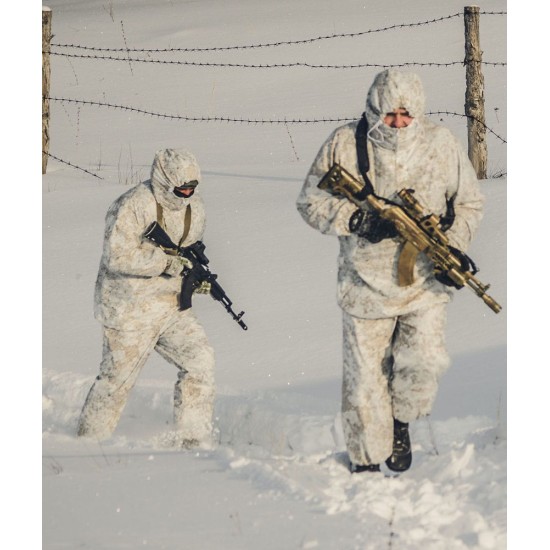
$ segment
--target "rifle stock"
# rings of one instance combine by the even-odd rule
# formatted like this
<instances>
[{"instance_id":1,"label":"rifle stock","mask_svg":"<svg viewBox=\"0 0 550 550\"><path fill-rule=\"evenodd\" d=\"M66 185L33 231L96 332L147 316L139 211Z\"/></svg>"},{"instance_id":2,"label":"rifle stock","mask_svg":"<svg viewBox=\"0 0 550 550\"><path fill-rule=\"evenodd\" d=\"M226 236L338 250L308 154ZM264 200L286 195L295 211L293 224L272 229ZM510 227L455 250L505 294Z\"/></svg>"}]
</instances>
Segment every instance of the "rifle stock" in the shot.
<instances>
[{"instance_id":1,"label":"rifle stock","mask_svg":"<svg viewBox=\"0 0 550 550\"><path fill-rule=\"evenodd\" d=\"M482 284L475 276L476 271L464 269L460 260L451 249L448 238L440 227L439 220L434 214L427 214L413 195L414 190L404 189L398 193L403 205L366 193L365 186L340 165L335 163L318 184L318 188L336 196L343 196L364 210L372 208L382 217L392 222L400 235L405 240L398 262L398 285L407 286L414 282L414 268L418 254L423 251L433 263L435 272L445 272L459 289L468 285L496 314L502 310L501 306L486 292L490 286Z\"/></svg>"}]
</instances>

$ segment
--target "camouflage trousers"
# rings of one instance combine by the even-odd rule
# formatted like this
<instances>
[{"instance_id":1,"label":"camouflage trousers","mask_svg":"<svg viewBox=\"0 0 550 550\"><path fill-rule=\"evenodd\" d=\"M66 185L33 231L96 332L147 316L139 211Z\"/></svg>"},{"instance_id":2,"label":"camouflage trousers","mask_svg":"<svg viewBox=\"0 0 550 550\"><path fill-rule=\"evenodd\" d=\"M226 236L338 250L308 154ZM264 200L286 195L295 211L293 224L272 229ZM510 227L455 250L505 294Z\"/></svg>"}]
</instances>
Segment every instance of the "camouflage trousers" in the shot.
<instances>
[{"instance_id":1,"label":"camouflage trousers","mask_svg":"<svg viewBox=\"0 0 550 550\"><path fill-rule=\"evenodd\" d=\"M196 444L208 441L211 436L215 392L214 379L214 352L209 344L204 330L191 310L174 314L162 327L150 330L124 331L104 327L103 356L99 374L89 392L79 419L78 435L102 439L110 437L117 425L131 390L135 384L139 374L153 350L179 369L174 390L174 415L175 429L181 441Z\"/></svg>"},{"instance_id":2,"label":"camouflage trousers","mask_svg":"<svg viewBox=\"0 0 550 550\"><path fill-rule=\"evenodd\" d=\"M342 410L343 431L350 460L356 464L376 464L382 462L392 454L394 417L403 422L409 422L430 413L437 392L440 376L450 366L445 344L446 304L435 304L428 308L394 318L370 320L357 318L344 312Z\"/></svg>"}]
</instances>

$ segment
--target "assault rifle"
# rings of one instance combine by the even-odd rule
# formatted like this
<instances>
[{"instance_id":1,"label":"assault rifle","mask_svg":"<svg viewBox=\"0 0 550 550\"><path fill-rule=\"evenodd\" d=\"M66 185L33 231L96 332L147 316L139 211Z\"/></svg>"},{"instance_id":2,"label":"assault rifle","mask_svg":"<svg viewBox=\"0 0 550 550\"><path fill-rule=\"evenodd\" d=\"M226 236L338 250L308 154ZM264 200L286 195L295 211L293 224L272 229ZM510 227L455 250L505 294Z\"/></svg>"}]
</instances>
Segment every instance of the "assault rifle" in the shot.
<instances>
[{"instance_id":1,"label":"assault rifle","mask_svg":"<svg viewBox=\"0 0 550 550\"><path fill-rule=\"evenodd\" d=\"M204 243L198 241L187 247L178 247L170 238L157 222L153 222L145 232L144 237L158 245L166 254L185 258L191 262L191 267L184 267L180 299L180 310L188 310L192 305L192 294L205 282L211 285L210 293L214 300L220 301L227 311L243 330L248 330L247 326L242 320L243 310L238 315L233 311L231 301L217 281L217 275L210 272L208 265L209 260L204 253L205 247Z\"/></svg>"},{"instance_id":2,"label":"assault rifle","mask_svg":"<svg viewBox=\"0 0 550 550\"><path fill-rule=\"evenodd\" d=\"M365 186L336 162L318 184L318 188L336 196L343 196L364 210L371 206L382 218L391 221L405 242L398 261L398 286L409 286L414 280L413 270L419 253L424 252L434 265L434 273L446 275L457 289L468 286L497 314L502 308L495 300L486 293L490 285L483 285L474 275L479 271L474 263L465 254L449 245L449 240L440 226L440 220L436 215L427 213L413 195L415 190L403 189L397 194L403 203L402 205L367 192ZM465 267L463 259L468 259Z\"/></svg>"}]
</instances>

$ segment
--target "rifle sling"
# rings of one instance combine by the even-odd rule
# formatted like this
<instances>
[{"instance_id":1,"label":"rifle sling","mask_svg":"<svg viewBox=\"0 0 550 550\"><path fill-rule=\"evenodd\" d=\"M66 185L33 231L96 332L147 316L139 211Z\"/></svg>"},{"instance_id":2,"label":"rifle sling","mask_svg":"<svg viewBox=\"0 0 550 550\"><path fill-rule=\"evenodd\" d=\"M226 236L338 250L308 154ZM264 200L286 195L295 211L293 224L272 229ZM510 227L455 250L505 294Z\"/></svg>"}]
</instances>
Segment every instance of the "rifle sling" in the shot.
<instances>
[{"instance_id":1,"label":"rifle sling","mask_svg":"<svg viewBox=\"0 0 550 550\"><path fill-rule=\"evenodd\" d=\"M189 233L190 229L191 221L191 206L187 204L184 219L184 230L181 238L178 244L178 248L180 248L187 237ZM157 218L157 222L165 231L164 222L163 209L161 205L156 201Z\"/></svg>"},{"instance_id":2,"label":"rifle sling","mask_svg":"<svg viewBox=\"0 0 550 550\"><path fill-rule=\"evenodd\" d=\"M368 178L368 173L370 166L368 155L367 143L368 123L364 112L357 126L356 133L355 132L357 157L359 170L365 183L365 188L362 193L366 196L374 193L374 189L369 177Z\"/></svg>"}]
</instances>

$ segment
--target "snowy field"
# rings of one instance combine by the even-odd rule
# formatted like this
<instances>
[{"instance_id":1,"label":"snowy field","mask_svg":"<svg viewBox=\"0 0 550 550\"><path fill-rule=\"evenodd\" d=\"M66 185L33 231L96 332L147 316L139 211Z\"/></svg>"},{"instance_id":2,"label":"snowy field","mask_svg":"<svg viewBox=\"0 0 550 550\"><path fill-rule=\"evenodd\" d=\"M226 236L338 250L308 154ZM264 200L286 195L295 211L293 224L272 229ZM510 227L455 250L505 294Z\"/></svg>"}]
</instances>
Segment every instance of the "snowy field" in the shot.
<instances>
[{"instance_id":1,"label":"snowy field","mask_svg":"<svg viewBox=\"0 0 550 550\"><path fill-rule=\"evenodd\" d=\"M341 65L455 62L464 58L463 18L463 1L330 0L203 0L52 0L54 44L110 48L104 51L56 46L53 52L93 58L52 55L51 97L65 99L51 102L51 153L37 217L43 221L27 238L35 241L42 231L42 321L37 333L42 345L42 382L32 400L42 391L41 428L42 477L33 478L42 485L42 547L46 550L86 548L96 550L149 548L156 549L238 550L337 549L447 550L516 548L507 537L507 184L507 66L507 15L481 15L481 38L484 60L497 64L484 66L489 155L488 179L482 182L487 211L470 253L480 268L479 279L491 283L490 293L504 308L497 316L467 289L460 290L449 309L448 342L453 364L443 380L431 418L412 423L413 467L402 476L349 475L339 416L341 368L341 315L335 301L337 241L312 231L299 216L294 205L307 170L324 139L340 122L295 123L296 120L358 119L377 67L345 68ZM93 289L102 247L104 216L111 201L147 176L156 149L181 146L195 152L203 172L202 192L209 217L204 241L211 267L250 329L243 332L218 303L204 296L195 297L195 307L217 354L216 448L206 451L180 451L169 447L174 369L157 356L150 357L112 439L100 444L75 439L75 426L84 398L99 368L102 332L92 313ZM464 113L464 66L445 66L411 66L425 81L428 112ZM466 146L466 120L459 115L441 114L430 116L451 128ZM506 1L479 1L482 12L506 12ZM27 502L19 492L37 491L19 484L12 504L19 512ZM210 50L219 47L282 43L276 46ZM21 378L21 385L38 376L34 367ZM35 345L24 339L16 346L20 352ZM157 51L204 47L207 51ZM257 66L302 63L288 68ZM218 118L263 122L221 122Z\"/></svg>"}]
</instances>

